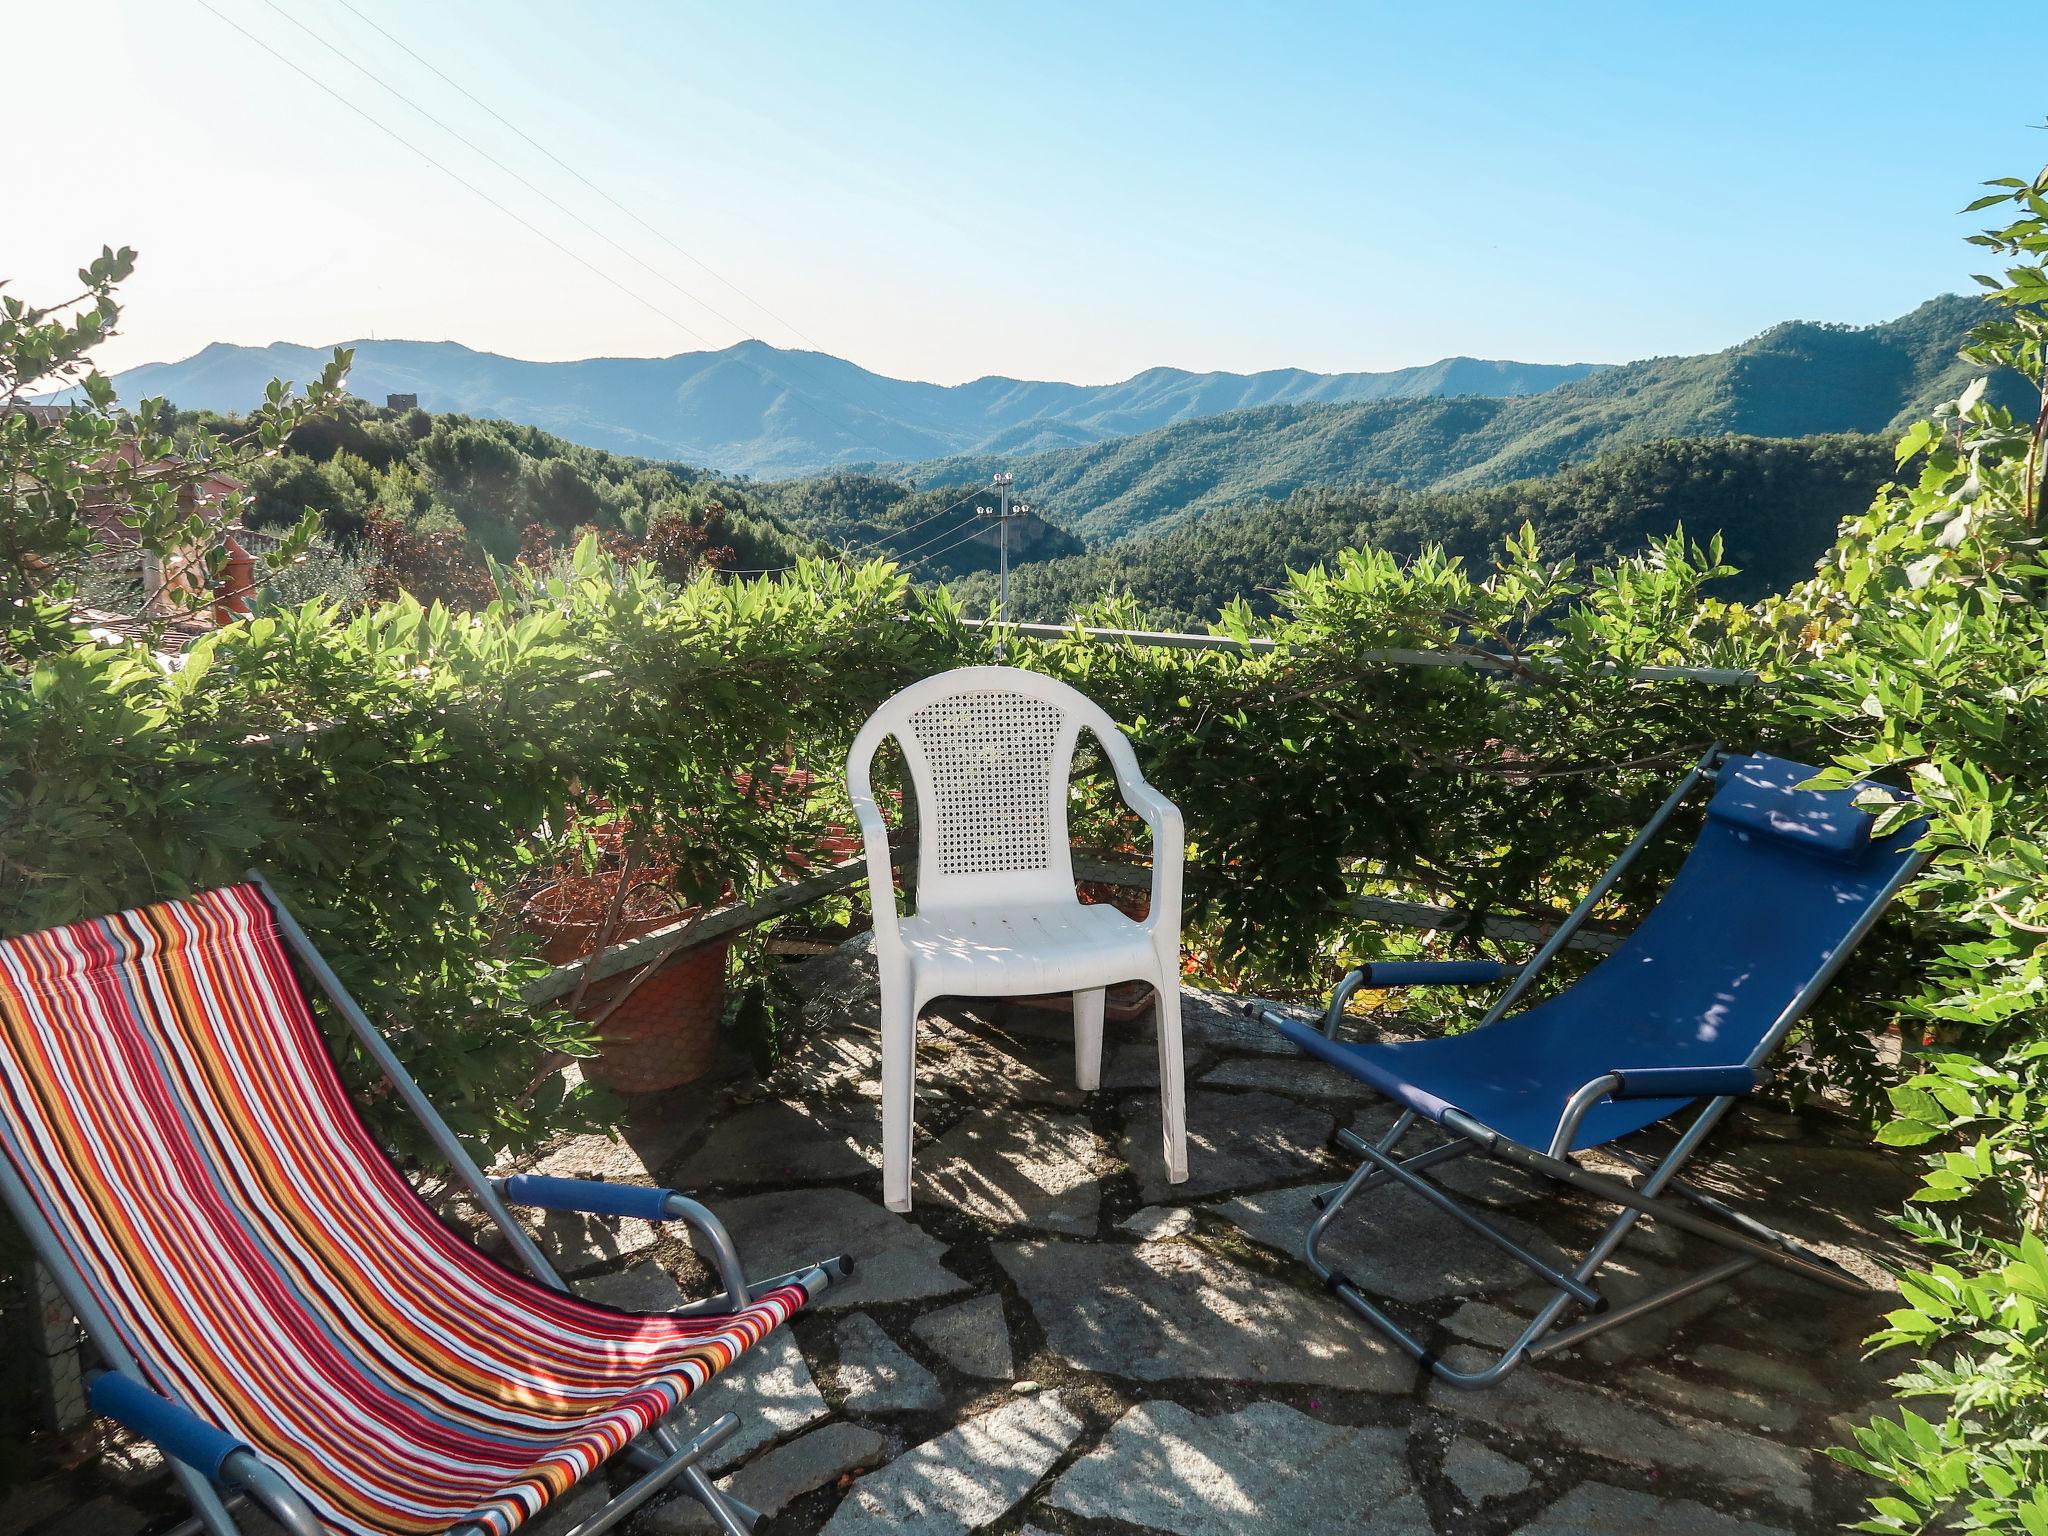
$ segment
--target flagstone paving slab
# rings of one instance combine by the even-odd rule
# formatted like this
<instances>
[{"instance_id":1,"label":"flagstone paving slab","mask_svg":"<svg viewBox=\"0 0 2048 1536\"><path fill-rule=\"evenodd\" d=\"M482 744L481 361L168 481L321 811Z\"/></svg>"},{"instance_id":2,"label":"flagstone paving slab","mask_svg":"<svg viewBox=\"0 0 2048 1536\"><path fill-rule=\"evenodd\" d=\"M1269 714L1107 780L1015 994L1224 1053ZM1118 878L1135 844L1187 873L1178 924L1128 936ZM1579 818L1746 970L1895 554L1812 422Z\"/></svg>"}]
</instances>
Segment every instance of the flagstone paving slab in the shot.
<instances>
[{"instance_id":1,"label":"flagstone paving slab","mask_svg":"<svg viewBox=\"0 0 2048 1536\"><path fill-rule=\"evenodd\" d=\"M874 1531L899 1536L960 1536L988 1525L1009 1513L1082 1433L1083 1423L1057 1391L1011 1401L920 1445L855 1483L824 1528L825 1536L865 1536Z\"/></svg>"},{"instance_id":2,"label":"flagstone paving slab","mask_svg":"<svg viewBox=\"0 0 2048 1536\"><path fill-rule=\"evenodd\" d=\"M880 1026L872 1020L862 1025L836 1020L831 1027L809 1030L772 1079L777 1085L796 1084L819 1096L841 1093L871 1097L879 1102Z\"/></svg>"},{"instance_id":3,"label":"flagstone paving slab","mask_svg":"<svg viewBox=\"0 0 2048 1536\"><path fill-rule=\"evenodd\" d=\"M1155 1096L1139 1099L1128 1114L1118 1153L1133 1167L1145 1201L1183 1200L1303 1177L1316 1168L1336 1122L1325 1111L1266 1092L1223 1093L1195 1089L1186 1096L1189 1178L1178 1186L1169 1182L1161 1153L1161 1112Z\"/></svg>"},{"instance_id":4,"label":"flagstone paving slab","mask_svg":"<svg viewBox=\"0 0 2048 1536\"><path fill-rule=\"evenodd\" d=\"M1182 1031L1184 1047L1192 1049L1213 1049L1226 1052L1271 1055L1303 1060L1298 1047L1270 1026L1246 1016L1244 1000L1227 994L1191 987L1182 988Z\"/></svg>"},{"instance_id":5,"label":"flagstone paving slab","mask_svg":"<svg viewBox=\"0 0 2048 1536\"><path fill-rule=\"evenodd\" d=\"M1751 1211L1880 1290L1895 1293L1896 1285L1882 1260L1914 1266L1925 1259L1888 1220L1901 1199L1901 1160L1878 1149L1761 1141L1742 1146L1731 1154L1705 1159L1687 1170L1687 1179L1742 1210ZM1753 1270L1754 1283L1821 1296L1830 1294L1815 1282L1771 1264Z\"/></svg>"},{"instance_id":6,"label":"flagstone paving slab","mask_svg":"<svg viewBox=\"0 0 2048 1536\"><path fill-rule=\"evenodd\" d=\"M997 1245L996 1256L1030 1306L1051 1348L1078 1369L1149 1381L1209 1379L1336 1386L1375 1392L1404 1392L1414 1380L1416 1367L1321 1293L1303 1292L1191 1244L1114 1245L1042 1241Z\"/></svg>"},{"instance_id":7,"label":"flagstone paving slab","mask_svg":"<svg viewBox=\"0 0 2048 1536\"><path fill-rule=\"evenodd\" d=\"M933 1146L919 1151L915 1187L917 1199L934 1198L996 1229L1022 1225L1042 1231L1081 1235L1095 1232L1100 1201L1102 1155L1092 1127L1079 1116L1028 1111L1009 1106L969 1114Z\"/></svg>"},{"instance_id":8,"label":"flagstone paving slab","mask_svg":"<svg viewBox=\"0 0 2048 1536\"><path fill-rule=\"evenodd\" d=\"M657 1182L643 1154L621 1136L589 1134L575 1137L549 1151L527 1170L540 1176L648 1184Z\"/></svg>"},{"instance_id":9,"label":"flagstone paving slab","mask_svg":"<svg viewBox=\"0 0 2048 1536\"><path fill-rule=\"evenodd\" d=\"M543 1211L529 1207L514 1207L514 1215L521 1219L552 1263L570 1274L645 1252L656 1244L658 1234L653 1224L638 1218L601 1217L566 1211ZM645 1185L657 1184L640 1152L620 1136L586 1135L572 1138L540 1158L528 1171L547 1177L594 1180Z\"/></svg>"},{"instance_id":10,"label":"flagstone paving slab","mask_svg":"<svg viewBox=\"0 0 2048 1536\"><path fill-rule=\"evenodd\" d=\"M982 1296L924 1315L912 1324L912 1333L957 1369L968 1376L1008 1381L1016 1375L1011 1343L1000 1297Z\"/></svg>"},{"instance_id":11,"label":"flagstone paving slab","mask_svg":"<svg viewBox=\"0 0 2048 1536\"><path fill-rule=\"evenodd\" d=\"M1509 1255L1443 1213L1402 1191L1380 1188L1357 1198L1331 1227L1321 1249L1325 1259L1352 1279L1366 1294L1420 1302L1484 1290L1525 1280L1530 1272ZM1319 1214L1311 1198L1331 1186L1324 1181L1240 1196L1212 1207L1255 1241L1292 1256L1299 1256L1307 1230ZM1491 1218L1503 1231L1552 1262L1561 1256L1542 1231L1508 1215Z\"/></svg>"},{"instance_id":12,"label":"flagstone paving slab","mask_svg":"<svg viewBox=\"0 0 2048 1536\"><path fill-rule=\"evenodd\" d=\"M1788 1536L1782 1527L1732 1517L1685 1498L1662 1498L1595 1482L1580 1485L1518 1530L1517 1536L1641 1536L1652 1531L1659 1536Z\"/></svg>"},{"instance_id":13,"label":"flagstone paving slab","mask_svg":"<svg viewBox=\"0 0 2048 1536\"><path fill-rule=\"evenodd\" d=\"M1179 1206L1149 1206L1118 1222L1119 1229L1132 1234L1141 1241L1164 1241L1181 1235L1194 1225L1195 1215L1190 1208Z\"/></svg>"},{"instance_id":14,"label":"flagstone paving slab","mask_svg":"<svg viewBox=\"0 0 2048 1536\"><path fill-rule=\"evenodd\" d=\"M1618 1393L1553 1374L1538 1365L1524 1365L1486 1391L1464 1391L1433 1381L1427 1394L1430 1405L1451 1415L1550 1443L1561 1442L1580 1452L1669 1476L1697 1478L1733 1491L1761 1495L1797 1511L1812 1507L1811 1479L1806 1455L1767 1439L1726 1426L1659 1412ZM1461 1346L1447 1353L1447 1362L1460 1370L1479 1363Z\"/></svg>"},{"instance_id":15,"label":"flagstone paving slab","mask_svg":"<svg viewBox=\"0 0 2048 1536\"><path fill-rule=\"evenodd\" d=\"M1377 1090L1329 1064L1315 1060L1274 1056L1258 1056L1227 1059L1200 1078L1203 1087L1264 1089L1311 1099L1371 1100L1383 1097Z\"/></svg>"},{"instance_id":16,"label":"flagstone paving slab","mask_svg":"<svg viewBox=\"0 0 2048 1536\"><path fill-rule=\"evenodd\" d=\"M1626 1391L1675 1407L1689 1414L1728 1420L1781 1438L1798 1424L1803 1415L1803 1405L1750 1389L1723 1386L1694 1371L1684 1373L1645 1366L1629 1373L1620 1383Z\"/></svg>"},{"instance_id":17,"label":"flagstone paving slab","mask_svg":"<svg viewBox=\"0 0 2048 1536\"><path fill-rule=\"evenodd\" d=\"M926 1411L941 1407L944 1396L936 1378L891 1339L866 1313L857 1313L839 1323L834 1333L838 1352L838 1382L845 1395L845 1408L852 1412Z\"/></svg>"},{"instance_id":18,"label":"flagstone paving slab","mask_svg":"<svg viewBox=\"0 0 2048 1536\"><path fill-rule=\"evenodd\" d=\"M1083 1519L1114 1520L1176 1536L1238 1536L1248 1529L1319 1529L1361 1536L1430 1536L1431 1524L1408 1470L1406 1430L1325 1424L1281 1403L1255 1403L1236 1413L1206 1418L1172 1402L1143 1403L1123 1416L1098 1446L1061 1474L1046 1502Z\"/></svg>"},{"instance_id":19,"label":"flagstone paving slab","mask_svg":"<svg viewBox=\"0 0 2048 1536\"><path fill-rule=\"evenodd\" d=\"M1533 1482L1530 1471L1520 1463L1468 1438L1459 1438L1451 1447L1444 1458L1443 1473L1469 1504L1476 1506L1489 1499L1519 1494Z\"/></svg>"},{"instance_id":20,"label":"flagstone paving slab","mask_svg":"<svg viewBox=\"0 0 2048 1536\"><path fill-rule=\"evenodd\" d=\"M920 1096L946 1092L964 1102L979 1104L1024 1102L1079 1107L1087 1097L1076 1084L1070 1047L1063 1051L1021 1051L992 1042L980 1032L941 1018L927 1017L918 1024L917 1085Z\"/></svg>"},{"instance_id":21,"label":"flagstone paving slab","mask_svg":"<svg viewBox=\"0 0 2048 1536\"><path fill-rule=\"evenodd\" d=\"M655 1246L659 1236L654 1225L642 1219L595 1216L572 1212L536 1212L518 1211L546 1257L560 1272L571 1276L647 1252Z\"/></svg>"},{"instance_id":22,"label":"flagstone paving slab","mask_svg":"<svg viewBox=\"0 0 2048 1536\"><path fill-rule=\"evenodd\" d=\"M1581 1347L1589 1358L1609 1366L1641 1358L1656 1358L1668 1353L1673 1336L1689 1324L1731 1303L1736 1293L1728 1287L1718 1286L1700 1291L1585 1339ZM1593 1283L1617 1307L1682 1279L1688 1270L1664 1264L1624 1248L1621 1256L1604 1267Z\"/></svg>"},{"instance_id":23,"label":"flagstone paving slab","mask_svg":"<svg viewBox=\"0 0 2048 1536\"><path fill-rule=\"evenodd\" d=\"M851 1279L831 1285L811 1303L811 1310L838 1310L945 1295L965 1290L968 1284L939 1261L945 1245L901 1217L859 1194L832 1187L761 1194L720 1202L718 1211L752 1275L783 1273L844 1251L854 1259L855 1271Z\"/></svg>"},{"instance_id":24,"label":"flagstone paving slab","mask_svg":"<svg viewBox=\"0 0 2048 1536\"><path fill-rule=\"evenodd\" d=\"M580 1281L572 1288L581 1296L624 1310L648 1313L668 1312L684 1304L687 1298L671 1276L658 1263L643 1259L622 1271Z\"/></svg>"},{"instance_id":25,"label":"flagstone paving slab","mask_svg":"<svg viewBox=\"0 0 2048 1536\"><path fill-rule=\"evenodd\" d=\"M817 1119L797 1106L778 1100L768 1100L742 1109L722 1122L677 1172L690 1185L721 1185L741 1187L855 1177L867 1172L870 1164L846 1139L821 1126Z\"/></svg>"},{"instance_id":26,"label":"flagstone paving slab","mask_svg":"<svg viewBox=\"0 0 2048 1536\"><path fill-rule=\"evenodd\" d=\"M1159 1084L1159 1068L1156 1041L1149 1036L1142 1040L1130 1040L1115 1045L1105 1041L1101 1088L1108 1091L1156 1090Z\"/></svg>"},{"instance_id":27,"label":"flagstone paving slab","mask_svg":"<svg viewBox=\"0 0 2048 1536\"><path fill-rule=\"evenodd\" d=\"M1488 1346L1497 1350L1509 1347L1526 1328L1529 1318L1517 1315L1489 1302L1469 1301L1461 1305L1443 1321L1443 1327L1449 1333L1468 1342Z\"/></svg>"},{"instance_id":28,"label":"flagstone paving slab","mask_svg":"<svg viewBox=\"0 0 2048 1536\"><path fill-rule=\"evenodd\" d=\"M1793 1395L1811 1402L1826 1402L1830 1391L1810 1369L1789 1358L1768 1355L1723 1343L1704 1342L1692 1351L1692 1357L1698 1364L1748 1383L1754 1387L1776 1393Z\"/></svg>"},{"instance_id":29,"label":"flagstone paving slab","mask_svg":"<svg viewBox=\"0 0 2048 1536\"><path fill-rule=\"evenodd\" d=\"M1499 1207L1525 1206L1543 1200L1568 1204L1580 1198L1561 1191L1558 1186L1542 1187L1538 1182L1482 1155L1474 1154L1438 1165L1426 1174L1434 1182L1468 1200ZM1639 1245L1655 1224L1640 1223L1629 1241ZM1417 1149L1430 1143L1417 1138Z\"/></svg>"},{"instance_id":30,"label":"flagstone paving slab","mask_svg":"<svg viewBox=\"0 0 2048 1536\"><path fill-rule=\"evenodd\" d=\"M731 1410L743 1423L712 1471L773 1518L777 1536L1024 1531L1024 1536L1164 1533L1421 1532L1425 1504L1446 1536L1612 1536L1645 1529L1701 1536L1819 1536L1859 1517L1866 1488L1818 1455L1868 1412L1886 1410L1882 1368L1855 1358L1885 1299L1845 1298L1769 1269L1514 1373L1492 1393L1456 1393L1431 1382L1313 1283L1298 1256L1311 1192L1332 1186L1354 1161L1332 1144L1333 1122L1382 1136L1395 1110L1358 1099L1218 994L1184 993L1194 1179L1168 1186L1160 1159L1155 1029L1150 1015L1107 1028L1104 1093L1076 1093L1070 1017L942 1000L921 1027L918 1207L907 1220L878 1206L879 1057L873 961L864 943L793 972L812 977L807 1033L767 1085L728 1070L681 1093L635 1100L625 1135L566 1138L534 1165L556 1175L707 1188L755 1277L851 1251L859 1273L754 1351L678 1416L685 1431ZM1515 1338L1542 1289L1414 1200L1376 1193L1361 1200L1331 1245L1364 1284L1424 1325L1461 1367ZM1883 1217L1913 1186L1912 1168L1815 1123L1750 1130L1746 1113L1717 1135L1714 1183L1745 1205L1836 1247L1885 1236ZM679 1225L552 1217L548 1240L583 1295L636 1310L665 1311L705 1288ZM121 1536L172 1512L166 1483L124 1489L109 1456L64 1478L62 1508L0 1500L0 1529L28 1507L26 1536ZM1442 1168L1443 1182L1538 1228L1560 1247L1583 1243L1605 1214L1583 1202L1538 1200L1517 1176L1470 1158ZM1653 1224L1637 1230L1600 1284L1619 1299L1720 1255ZM629 1518L619 1536L690 1536L709 1527L695 1502L676 1498ZM538 1527L564 1531L604 1493L598 1482ZM1331 1466L1382 1492L1363 1502L1351 1483L1312 1503ZM1021 1367L1051 1389L1017 1394L1004 1380Z\"/></svg>"},{"instance_id":31,"label":"flagstone paving slab","mask_svg":"<svg viewBox=\"0 0 2048 1536\"><path fill-rule=\"evenodd\" d=\"M848 1423L827 1424L756 1457L733 1474L716 1480L719 1488L771 1518L792 1501L850 1472L872 1468L886 1459L889 1443L885 1436L867 1427ZM644 1522L649 1529L661 1532L714 1532L717 1528L708 1511L697 1500L681 1494L651 1509Z\"/></svg>"}]
</instances>

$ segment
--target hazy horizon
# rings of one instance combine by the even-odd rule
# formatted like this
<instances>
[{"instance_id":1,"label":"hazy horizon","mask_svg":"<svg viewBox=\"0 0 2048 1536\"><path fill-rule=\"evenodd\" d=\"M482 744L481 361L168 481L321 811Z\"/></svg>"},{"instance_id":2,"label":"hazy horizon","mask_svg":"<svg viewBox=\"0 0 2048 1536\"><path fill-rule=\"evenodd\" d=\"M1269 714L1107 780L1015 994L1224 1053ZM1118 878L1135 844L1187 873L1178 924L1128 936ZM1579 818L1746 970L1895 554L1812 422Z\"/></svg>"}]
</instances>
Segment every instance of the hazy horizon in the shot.
<instances>
[{"instance_id":1,"label":"hazy horizon","mask_svg":"<svg viewBox=\"0 0 2048 1536\"><path fill-rule=\"evenodd\" d=\"M1584 357L1536 358L1447 353L1381 367L1309 368L1300 364L1278 363L1252 368L1214 368L1168 361L1149 364L1117 377L1092 379L1032 377L991 371L961 379L941 380L886 373L857 359L801 346L783 346L755 337L741 337L723 347L683 349L664 353L602 353L556 358L525 357L450 337L402 336L357 336L310 343L279 337L263 342L212 341L180 357L151 358L123 366L123 372L142 367L177 366L218 345L256 351L279 345L322 350L365 343L452 346L481 355L497 356L514 362L567 364L608 361L660 361L732 351L751 345L799 355L828 356L883 377L950 388L989 378L1006 378L1022 383L1073 384L1092 387L1125 383L1148 372L1167 370L1196 374L1227 373L1249 375L1292 372L1324 374L1391 373L1425 368L1460 357L1488 363L1508 362L1605 368L1681 354L1646 354L1635 357L1596 358ZM1789 322L1866 327L1893 320L1918 308L1918 303L1901 312L1846 322L1822 316L1788 315L1762 329ZM1721 351L1763 334L1759 331L1729 338L1704 350ZM1972 296L1959 289L1928 295L1921 303L1949 296Z\"/></svg>"}]
</instances>

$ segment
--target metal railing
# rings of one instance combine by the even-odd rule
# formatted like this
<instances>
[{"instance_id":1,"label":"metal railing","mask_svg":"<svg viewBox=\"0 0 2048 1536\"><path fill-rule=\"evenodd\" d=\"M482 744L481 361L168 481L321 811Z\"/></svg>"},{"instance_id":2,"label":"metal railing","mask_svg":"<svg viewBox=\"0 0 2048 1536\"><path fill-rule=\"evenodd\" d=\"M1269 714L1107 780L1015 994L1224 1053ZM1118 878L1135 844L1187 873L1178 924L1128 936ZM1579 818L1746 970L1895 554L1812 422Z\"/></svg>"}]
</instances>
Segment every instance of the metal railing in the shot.
<instances>
[{"instance_id":1,"label":"metal railing","mask_svg":"<svg viewBox=\"0 0 2048 1536\"><path fill-rule=\"evenodd\" d=\"M995 629L1027 639L1054 640L1081 638L1092 641L1121 642L1150 648L1266 654L1278 649L1278 643L1270 638L1139 630L1039 623L1009 623L998 626L993 620L963 620L964 627L975 630ZM1361 651L1358 658L1366 663L1399 666L1459 668L1511 676L1541 669L1525 659L1481 651L1435 651L1379 648ZM1635 669L1632 675L1647 681L1684 681L1719 687L1747 687L1760 683L1760 675L1749 669L1651 665Z\"/></svg>"}]
</instances>

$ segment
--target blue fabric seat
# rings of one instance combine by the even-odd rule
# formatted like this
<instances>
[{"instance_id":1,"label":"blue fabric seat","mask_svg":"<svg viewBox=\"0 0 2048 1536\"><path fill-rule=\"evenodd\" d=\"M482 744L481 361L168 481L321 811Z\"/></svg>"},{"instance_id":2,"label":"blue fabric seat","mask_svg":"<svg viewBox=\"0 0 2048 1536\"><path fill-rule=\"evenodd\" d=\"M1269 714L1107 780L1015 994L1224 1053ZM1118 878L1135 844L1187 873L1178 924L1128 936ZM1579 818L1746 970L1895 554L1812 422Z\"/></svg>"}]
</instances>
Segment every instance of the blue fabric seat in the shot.
<instances>
[{"instance_id":1,"label":"blue fabric seat","mask_svg":"<svg viewBox=\"0 0 2048 1536\"><path fill-rule=\"evenodd\" d=\"M1667 894L1618 948L1568 990L1478 1031L1418 1042L1351 1044L1330 1040L1312 1026L1268 1016L1295 1043L1433 1121L1454 1107L1527 1147L1547 1148L1572 1094L1603 1074L1630 1069L1754 1065L1803 990L1830 971L1866 912L1883 901L1923 827L1917 822L1878 843L1868 837L1872 817L1853 805L1854 792L1799 790L1816 770L1766 755L1726 759L1701 832ZM1665 1119L1692 1099L1629 1099L1597 1103L1581 1121L1573 1150L1599 1146Z\"/></svg>"}]
</instances>

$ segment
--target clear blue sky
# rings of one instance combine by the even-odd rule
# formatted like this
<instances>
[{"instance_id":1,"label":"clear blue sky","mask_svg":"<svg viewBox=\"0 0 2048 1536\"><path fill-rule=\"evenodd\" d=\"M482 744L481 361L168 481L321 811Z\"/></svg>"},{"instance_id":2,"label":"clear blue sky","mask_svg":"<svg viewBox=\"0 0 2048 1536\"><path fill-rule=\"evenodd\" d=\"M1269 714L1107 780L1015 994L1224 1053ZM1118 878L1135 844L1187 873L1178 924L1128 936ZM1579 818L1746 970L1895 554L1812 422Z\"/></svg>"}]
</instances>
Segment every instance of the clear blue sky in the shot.
<instances>
[{"instance_id":1,"label":"clear blue sky","mask_svg":"<svg viewBox=\"0 0 2048 1536\"><path fill-rule=\"evenodd\" d=\"M135 244L145 260L111 364L181 356L212 340L329 342L359 335L439 337L532 358L671 353L756 335L779 344L814 344L885 372L950 381L990 373L1105 381L1149 366L1387 368L1454 354L1597 362L1719 348L1787 317L1870 323L1966 283L1973 266L1959 209L1983 177L2035 171L2048 156L2048 101L1989 90L1980 32L1913 5L1877 2L1310 5L1080 4L776 5L353 0L353 4L746 293L743 299L614 209L333 0L276 3L647 262L657 278L354 71L263 0L209 3L667 314L662 317L418 159L192 0L118 0L110 5L10 7L0 21L9 54L101 62L95 87L31 66L14 114L48 149L12 161L0 270L23 294L48 295L101 242ZM81 155L118 167L84 184L71 168Z\"/></svg>"}]
</instances>

